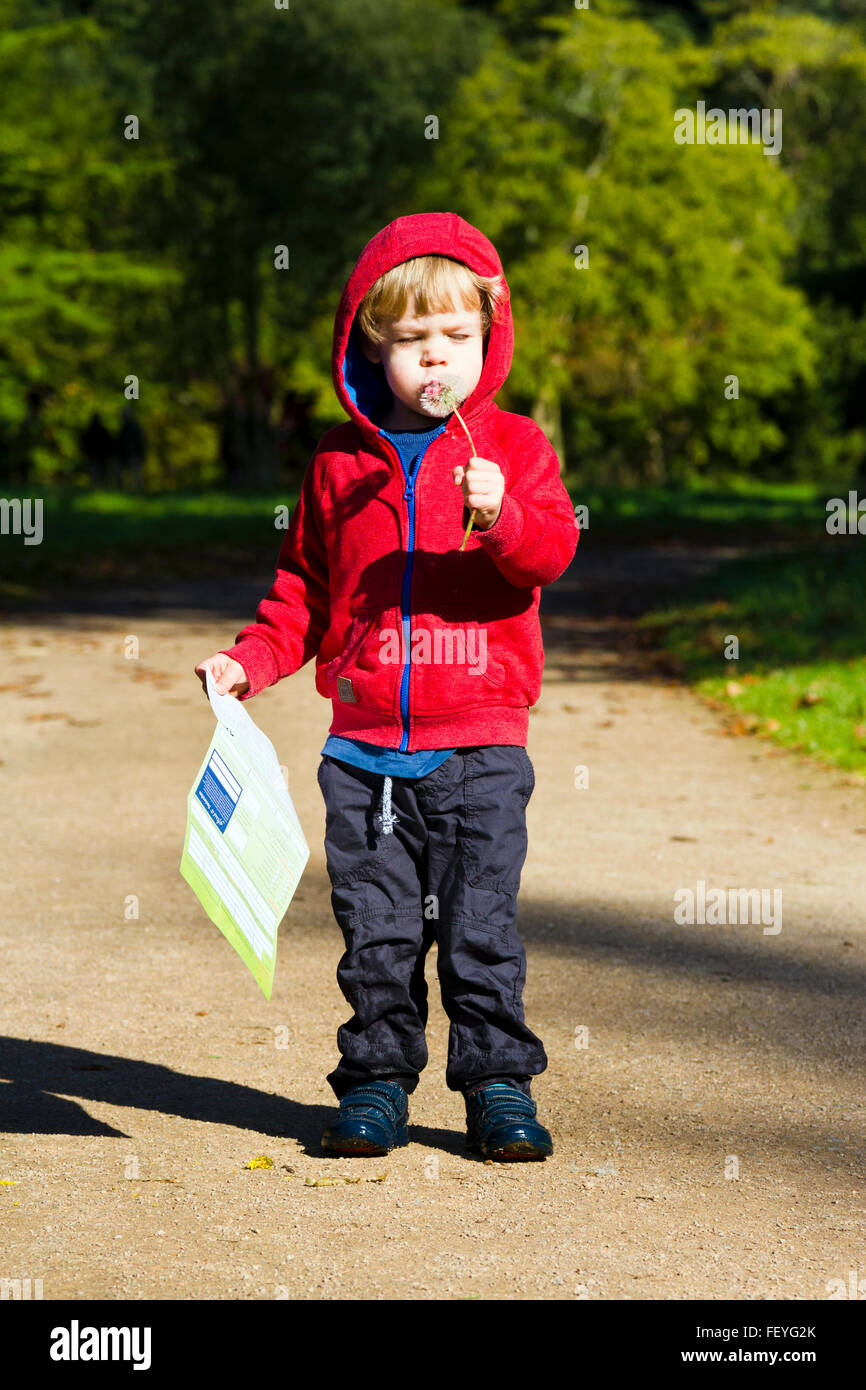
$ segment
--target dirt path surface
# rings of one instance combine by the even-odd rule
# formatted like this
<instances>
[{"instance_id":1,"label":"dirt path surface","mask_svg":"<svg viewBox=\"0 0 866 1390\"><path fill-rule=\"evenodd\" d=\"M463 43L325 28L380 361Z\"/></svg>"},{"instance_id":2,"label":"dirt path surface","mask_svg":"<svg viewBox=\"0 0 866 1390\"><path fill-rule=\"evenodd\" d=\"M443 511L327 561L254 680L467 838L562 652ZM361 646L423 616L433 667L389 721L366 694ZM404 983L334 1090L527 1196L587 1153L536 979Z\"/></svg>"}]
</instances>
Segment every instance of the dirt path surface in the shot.
<instances>
[{"instance_id":1,"label":"dirt path surface","mask_svg":"<svg viewBox=\"0 0 866 1390\"><path fill-rule=\"evenodd\" d=\"M636 656L621 598L637 586L648 555L636 552L604 571L590 565L581 581L604 600L580 606L576 565L542 600L548 653L543 695L531 717L528 749L536 770L519 922L528 949L527 1020L544 1041L550 1066L532 1088L556 1151L545 1164L494 1164L463 1154L463 1101L443 1083L447 1029L430 952L430 1063L410 1103L410 1145L384 1159L329 1159L317 1141L335 1101L324 1077L336 1062L335 1029L350 1013L334 977L343 942L331 912L323 852L324 808L315 777L331 709L314 691L311 665L259 696L248 709L277 747L312 851L307 871L282 928L274 994L268 1003L178 874L187 793L212 733L212 714L190 668L248 621L269 580L184 593L159 610L147 591L112 595L82 612L4 619L0 765L6 815L2 877L3 1034L0 1050L1 1277L42 1279L44 1298L827 1299L830 1279L865 1278L863 1076L866 800L863 787L747 738L725 738L714 715ZM767 934L761 924L677 925L673 894L702 880L710 887L782 889L782 931ZM673 588L701 563L671 552L663 567ZM127 635L140 641L139 660L122 655ZM259 1154L273 1158L273 1169L244 1169ZM576 767L588 768L589 787L575 787ZM131 894L138 900L138 920L124 916Z\"/></svg>"}]
</instances>

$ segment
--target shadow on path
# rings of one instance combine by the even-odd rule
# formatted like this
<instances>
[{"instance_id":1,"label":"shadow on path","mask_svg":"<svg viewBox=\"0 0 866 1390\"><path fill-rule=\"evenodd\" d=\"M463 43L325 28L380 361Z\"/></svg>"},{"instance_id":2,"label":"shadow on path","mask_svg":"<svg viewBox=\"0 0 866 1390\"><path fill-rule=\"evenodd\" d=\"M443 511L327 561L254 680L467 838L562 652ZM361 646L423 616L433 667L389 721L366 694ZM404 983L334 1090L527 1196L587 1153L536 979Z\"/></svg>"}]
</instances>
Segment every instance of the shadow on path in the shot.
<instances>
[{"instance_id":1,"label":"shadow on path","mask_svg":"<svg viewBox=\"0 0 866 1390\"><path fill-rule=\"evenodd\" d=\"M70 1097L113 1105L152 1110L189 1120L226 1125L284 1139L297 1139L306 1153L330 1159L336 1157L321 1150L320 1135L335 1106L304 1104L223 1079L179 1073L163 1065L46 1042L5 1037L0 1038L0 1134L60 1134L83 1137L131 1138L129 1134L91 1116ZM464 1154L464 1132L410 1125L410 1140L456 1154Z\"/></svg>"},{"instance_id":2,"label":"shadow on path","mask_svg":"<svg viewBox=\"0 0 866 1390\"><path fill-rule=\"evenodd\" d=\"M94 1119L67 1097L161 1112L188 1119L233 1126L279 1137L292 1137L316 1146L330 1107L306 1105L221 1078L183 1074L163 1065L46 1042L5 1037L0 1040L0 1077L5 1084L0 1084L0 1133L54 1133L127 1137L123 1132Z\"/></svg>"}]
</instances>

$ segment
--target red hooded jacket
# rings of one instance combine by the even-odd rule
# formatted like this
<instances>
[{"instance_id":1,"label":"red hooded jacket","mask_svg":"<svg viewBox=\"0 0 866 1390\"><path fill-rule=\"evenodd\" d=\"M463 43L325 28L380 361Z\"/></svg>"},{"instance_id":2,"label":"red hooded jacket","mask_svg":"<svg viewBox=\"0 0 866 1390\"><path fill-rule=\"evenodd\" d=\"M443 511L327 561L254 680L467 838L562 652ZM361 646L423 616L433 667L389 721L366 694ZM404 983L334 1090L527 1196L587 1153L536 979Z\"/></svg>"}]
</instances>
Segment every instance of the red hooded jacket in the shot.
<instances>
[{"instance_id":1,"label":"red hooded jacket","mask_svg":"<svg viewBox=\"0 0 866 1390\"><path fill-rule=\"evenodd\" d=\"M305 472L301 493L280 549L272 588L257 609L257 620L243 629L226 653L242 664L250 685L245 700L316 658L315 688L334 703L330 733L406 752L481 744L527 745L528 711L540 694L544 657L538 611L541 587L562 576L575 554L578 534L573 506L561 480L557 456L540 427L530 418L501 410L492 399L509 372L514 344L510 299L498 253L482 233L453 212L401 216L377 233L365 247L345 287L336 316L331 368L337 396L351 419L324 433ZM506 480L501 512L490 530L473 529L462 553L459 549L470 513L451 475L455 465L466 465L473 451L455 415L426 449L410 487L398 453L378 425L393 402L382 367L363 356L354 320L357 308L377 277L404 260L427 254L450 255L484 276L503 275L504 292L495 312L478 385L460 409L480 456L497 462ZM397 658L393 656L396 633L402 634Z\"/></svg>"}]
</instances>

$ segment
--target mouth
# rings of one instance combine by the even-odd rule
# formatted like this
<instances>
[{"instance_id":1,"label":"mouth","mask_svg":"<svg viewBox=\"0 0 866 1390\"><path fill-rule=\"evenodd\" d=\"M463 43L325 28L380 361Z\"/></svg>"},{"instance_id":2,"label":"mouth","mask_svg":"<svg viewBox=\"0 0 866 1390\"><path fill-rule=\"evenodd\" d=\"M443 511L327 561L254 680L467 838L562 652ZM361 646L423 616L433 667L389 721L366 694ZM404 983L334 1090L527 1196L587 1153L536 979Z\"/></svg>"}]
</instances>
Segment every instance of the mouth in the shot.
<instances>
[{"instance_id":1,"label":"mouth","mask_svg":"<svg viewBox=\"0 0 866 1390\"><path fill-rule=\"evenodd\" d=\"M419 399L419 404L422 411L436 418L443 418L457 409L458 404L462 402L467 394L461 378L449 373L444 373L440 376L431 378L421 393Z\"/></svg>"}]
</instances>

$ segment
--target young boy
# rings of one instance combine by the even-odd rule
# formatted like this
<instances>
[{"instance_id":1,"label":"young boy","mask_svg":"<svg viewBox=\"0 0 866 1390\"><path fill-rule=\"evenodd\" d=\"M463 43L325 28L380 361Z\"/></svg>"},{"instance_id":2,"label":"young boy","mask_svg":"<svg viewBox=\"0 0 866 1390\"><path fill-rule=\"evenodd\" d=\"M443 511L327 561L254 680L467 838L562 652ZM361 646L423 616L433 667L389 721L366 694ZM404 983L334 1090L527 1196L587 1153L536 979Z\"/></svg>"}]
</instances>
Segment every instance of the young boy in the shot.
<instances>
[{"instance_id":1,"label":"young boy","mask_svg":"<svg viewBox=\"0 0 866 1390\"><path fill-rule=\"evenodd\" d=\"M524 1022L525 951L515 925L520 876L527 849L525 810L536 780L526 746L529 708L538 700L544 659L538 613L541 588L565 572L577 548L575 517L551 444L531 418L502 411L492 399L510 370L514 340L509 291L496 249L482 233L452 212L399 217L370 240L350 276L336 315L332 360L335 390L351 420L326 431L316 448L280 552L273 587L234 645L195 667L202 680L209 666L220 690L246 700L316 657L316 689L333 702L333 719L317 775L326 805L325 847L332 906L346 943L336 978L355 1015L338 1030L339 1065L326 1077L341 1104L321 1138L324 1149L339 1154L381 1154L407 1142L408 1100L427 1061L425 955L435 939L442 1003L450 1021L446 1085L466 1097L468 1148L496 1159L542 1159L553 1152L551 1136L538 1121L529 1081L548 1066L543 1045ZM479 456L474 456L457 415L431 419L421 393L439 379L461 381L459 409ZM459 549L473 509L476 517L465 548Z\"/></svg>"}]
</instances>

